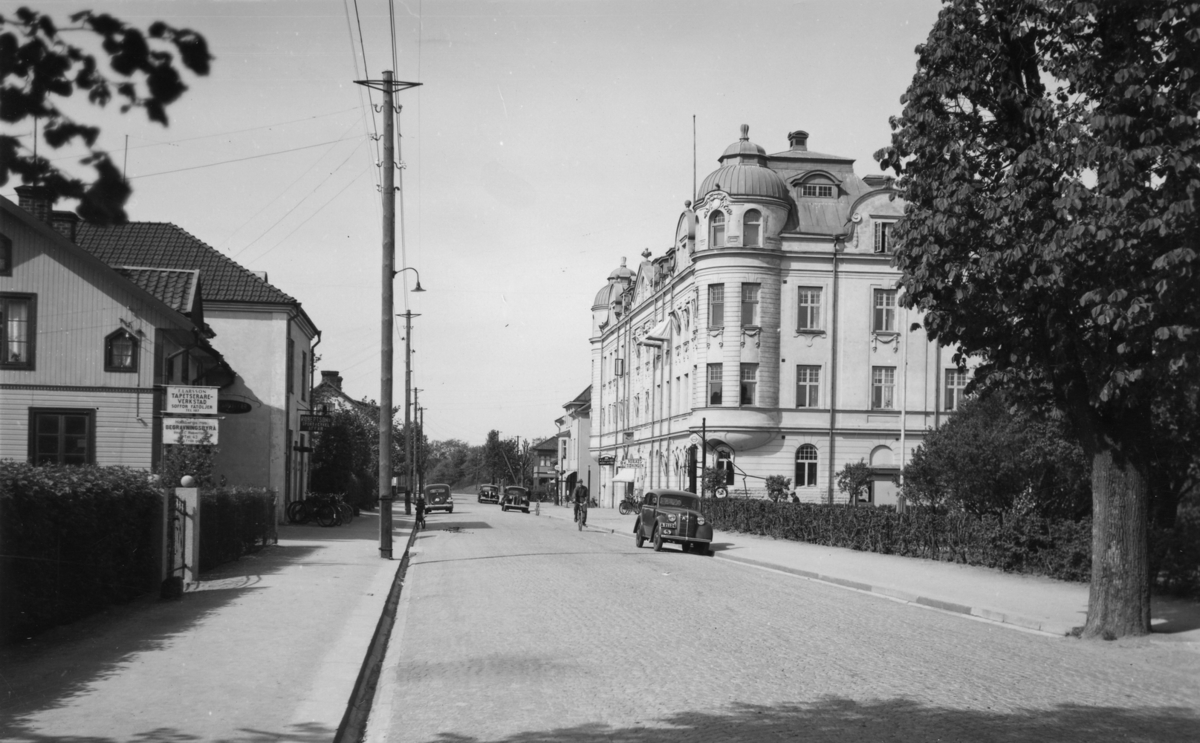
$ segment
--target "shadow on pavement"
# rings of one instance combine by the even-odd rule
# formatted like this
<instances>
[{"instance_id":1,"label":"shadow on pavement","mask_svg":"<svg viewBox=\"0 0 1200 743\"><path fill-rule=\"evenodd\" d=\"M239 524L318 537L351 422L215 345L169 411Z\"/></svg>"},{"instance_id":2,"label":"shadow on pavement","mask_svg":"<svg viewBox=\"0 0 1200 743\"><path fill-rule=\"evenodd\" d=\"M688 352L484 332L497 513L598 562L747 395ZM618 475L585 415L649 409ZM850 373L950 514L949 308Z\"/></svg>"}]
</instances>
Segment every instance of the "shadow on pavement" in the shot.
<instances>
[{"instance_id":1,"label":"shadow on pavement","mask_svg":"<svg viewBox=\"0 0 1200 743\"><path fill-rule=\"evenodd\" d=\"M907 699L865 702L833 697L809 704L756 705L736 704L727 712L685 712L650 721L648 726L618 727L597 723L539 731L528 731L506 737L482 739L448 732L439 734L429 743L549 743L556 741L579 743L681 743L702 740L741 741L802 740L806 743L842 743L846 741L969 741L976 743L1040 743L1044 741L1141 741L1159 743L1194 740L1200 719L1193 710L1175 707L1155 708L1127 708L1062 705L1049 709L1022 709L1009 712L968 710L929 706Z\"/></svg>"},{"instance_id":2,"label":"shadow on pavement","mask_svg":"<svg viewBox=\"0 0 1200 743\"><path fill-rule=\"evenodd\" d=\"M3 740L7 743L181 743L204 740L204 743L277 743L282 740L291 743L329 743L337 732L323 725L309 723L290 726L282 731L271 731L241 728L235 736L212 739L207 739L169 727L163 727L136 734L127 741L104 736L75 735L51 736L36 733L6 732Z\"/></svg>"},{"instance_id":3,"label":"shadow on pavement","mask_svg":"<svg viewBox=\"0 0 1200 743\"><path fill-rule=\"evenodd\" d=\"M93 616L46 631L29 640L0 649L0 740L27 741L55 740L71 743L103 739L86 737L45 738L29 732L19 718L69 705L73 698L85 696L91 683L123 673L126 662L140 653L162 650L175 638L189 632L207 616L257 588L263 576L270 575L320 552L320 547L282 543L205 572L198 587L188 590L182 599L165 601L150 593L124 605L113 606ZM148 738L148 740L188 740L187 738Z\"/></svg>"},{"instance_id":4,"label":"shadow on pavement","mask_svg":"<svg viewBox=\"0 0 1200 743\"><path fill-rule=\"evenodd\" d=\"M1154 619L1152 626L1152 634L1175 634L1200 629L1200 603L1183 599L1156 598L1152 602L1152 615Z\"/></svg>"}]
</instances>

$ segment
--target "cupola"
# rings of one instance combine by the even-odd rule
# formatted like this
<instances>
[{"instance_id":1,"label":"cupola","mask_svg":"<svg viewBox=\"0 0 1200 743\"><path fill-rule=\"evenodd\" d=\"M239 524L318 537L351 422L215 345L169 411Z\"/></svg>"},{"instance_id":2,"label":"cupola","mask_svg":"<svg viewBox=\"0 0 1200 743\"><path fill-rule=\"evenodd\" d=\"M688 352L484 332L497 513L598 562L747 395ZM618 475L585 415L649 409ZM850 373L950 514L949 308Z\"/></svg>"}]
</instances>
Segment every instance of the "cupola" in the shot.
<instances>
[{"instance_id":1,"label":"cupola","mask_svg":"<svg viewBox=\"0 0 1200 743\"><path fill-rule=\"evenodd\" d=\"M696 198L701 200L712 191L721 191L735 197L754 199L768 198L786 202L789 196L787 186L777 173L766 167L766 154L762 147L751 142L748 136L748 125L742 124L740 139L728 147L719 159L723 166L711 173L702 181Z\"/></svg>"}]
</instances>

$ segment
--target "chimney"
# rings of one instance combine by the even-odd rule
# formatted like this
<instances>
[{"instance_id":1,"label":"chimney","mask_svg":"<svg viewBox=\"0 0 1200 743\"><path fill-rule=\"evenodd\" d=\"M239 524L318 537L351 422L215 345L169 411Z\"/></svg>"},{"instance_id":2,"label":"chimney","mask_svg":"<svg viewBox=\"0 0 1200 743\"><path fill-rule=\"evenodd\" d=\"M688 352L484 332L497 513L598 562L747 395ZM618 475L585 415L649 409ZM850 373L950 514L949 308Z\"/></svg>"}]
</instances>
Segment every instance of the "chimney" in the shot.
<instances>
[{"instance_id":1,"label":"chimney","mask_svg":"<svg viewBox=\"0 0 1200 743\"><path fill-rule=\"evenodd\" d=\"M54 193L44 186L23 185L15 188L19 201L19 206L29 212L40 221L49 222L51 208L56 198Z\"/></svg>"},{"instance_id":2,"label":"chimney","mask_svg":"<svg viewBox=\"0 0 1200 743\"><path fill-rule=\"evenodd\" d=\"M807 151L807 145L808 133L802 130L797 130L788 134L788 138L791 151Z\"/></svg>"},{"instance_id":3,"label":"chimney","mask_svg":"<svg viewBox=\"0 0 1200 743\"><path fill-rule=\"evenodd\" d=\"M336 370L324 370L321 372L322 378L322 384L327 383L334 388L340 391L342 388L343 379Z\"/></svg>"},{"instance_id":4,"label":"chimney","mask_svg":"<svg viewBox=\"0 0 1200 743\"><path fill-rule=\"evenodd\" d=\"M251 271L255 276L264 282L268 282L268 274L264 269L259 271Z\"/></svg>"},{"instance_id":5,"label":"chimney","mask_svg":"<svg viewBox=\"0 0 1200 743\"><path fill-rule=\"evenodd\" d=\"M75 243L77 229L80 219L74 212L55 210L50 212L50 223L53 228L69 240Z\"/></svg>"}]
</instances>

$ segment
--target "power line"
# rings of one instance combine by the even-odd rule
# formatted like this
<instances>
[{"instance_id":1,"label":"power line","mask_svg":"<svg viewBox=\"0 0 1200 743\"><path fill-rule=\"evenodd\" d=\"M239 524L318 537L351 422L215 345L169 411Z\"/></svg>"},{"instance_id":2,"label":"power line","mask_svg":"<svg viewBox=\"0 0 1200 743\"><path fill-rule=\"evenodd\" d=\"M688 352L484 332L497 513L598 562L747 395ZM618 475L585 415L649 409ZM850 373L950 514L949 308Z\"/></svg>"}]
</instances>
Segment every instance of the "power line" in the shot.
<instances>
[{"instance_id":1,"label":"power line","mask_svg":"<svg viewBox=\"0 0 1200 743\"><path fill-rule=\"evenodd\" d=\"M324 204L316 210L306 219L274 245L255 258L254 260L260 260L284 242L293 234L306 224L346 190L350 186L354 184L368 169L364 168L340 190Z\"/></svg>"},{"instance_id":2,"label":"power line","mask_svg":"<svg viewBox=\"0 0 1200 743\"><path fill-rule=\"evenodd\" d=\"M344 138L305 146L229 160L178 169L128 177L127 180L152 177L160 175L182 172L240 162L314 148L349 140Z\"/></svg>"}]
</instances>

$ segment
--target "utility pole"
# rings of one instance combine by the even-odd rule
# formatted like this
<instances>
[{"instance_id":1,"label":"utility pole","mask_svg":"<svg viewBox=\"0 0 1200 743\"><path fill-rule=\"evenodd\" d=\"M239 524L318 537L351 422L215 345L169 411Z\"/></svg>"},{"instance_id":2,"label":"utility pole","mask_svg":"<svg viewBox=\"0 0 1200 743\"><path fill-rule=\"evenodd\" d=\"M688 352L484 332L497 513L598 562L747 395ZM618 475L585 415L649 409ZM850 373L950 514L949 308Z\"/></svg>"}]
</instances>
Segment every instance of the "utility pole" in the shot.
<instances>
[{"instance_id":1,"label":"utility pole","mask_svg":"<svg viewBox=\"0 0 1200 743\"><path fill-rule=\"evenodd\" d=\"M418 449L417 436L420 434L406 433L408 446L406 448L409 453L408 459L409 481L419 487L417 480L417 453ZM412 404L413 410L414 427L417 426L417 413L419 409L418 394L420 390L412 388L413 398ZM411 380L407 380L406 384L411 384ZM407 421L406 423L406 431L408 431ZM406 409L406 422L408 414Z\"/></svg>"},{"instance_id":2,"label":"utility pole","mask_svg":"<svg viewBox=\"0 0 1200 743\"><path fill-rule=\"evenodd\" d=\"M364 80L356 83L382 92L384 120L382 173L382 255L381 278L382 289L381 314L381 350L379 428L379 466L378 491L380 506L380 556L384 559L392 559L392 485L391 439L393 370L393 283L395 275L395 199L394 170L396 166L394 152L395 92L417 86L421 83L393 81L393 71L384 71L382 81Z\"/></svg>"}]
</instances>

